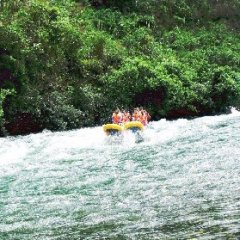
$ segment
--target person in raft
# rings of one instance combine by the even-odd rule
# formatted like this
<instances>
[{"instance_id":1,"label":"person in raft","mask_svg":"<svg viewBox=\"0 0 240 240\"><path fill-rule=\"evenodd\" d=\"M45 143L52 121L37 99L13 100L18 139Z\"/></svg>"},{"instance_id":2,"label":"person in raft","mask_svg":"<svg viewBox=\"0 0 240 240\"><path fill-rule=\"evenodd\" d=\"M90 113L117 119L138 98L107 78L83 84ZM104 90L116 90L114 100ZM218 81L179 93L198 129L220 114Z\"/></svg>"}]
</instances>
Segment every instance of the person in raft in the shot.
<instances>
[{"instance_id":1,"label":"person in raft","mask_svg":"<svg viewBox=\"0 0 240 240\"><path fill-rule=\"evenodd\" d=\"M149 121L151 117L149 113L145 110L142 108L135 108L133 113L132 120L133 121L140 121L144 126L148 125L148 121Z\"/></svg>"},{"instance_id":2,"label":"person in raft","mask_svg":"<svg viewBox=\"0 0 240 240\"><path fill-rule=\"evenodd\" d=\"M148 125L148 121L149 121L151 117L149 113L145 110L142 108L135 108L133 113L131 117L131 113L130 115L129 111L125 111L125 110L122 112L118 109L115 110L112 115L112 121L114 124L118 124L125 123L131 121L137 121L141 122L144 126Z\"/></svg>"},{"instance_id":3,"label":"person in raft","mask_svg":"<svg viewBox=\"0 0 240 240\"><path fill-rule=\"evenodd\" d=\"M123 116L122 112L118 109L117 109L113 112L112 117L112 121L114 124L118 124L122 123Z\"/></svg>"},{"instance_id":4,"label":"person in raft","mask_svg":"<svg viewBox=\"0 0 240 240\"><path fill-rule=\"evenodd\" d=\"M151 118L150 114L144 109L141 107L140 109L141 113L140 116L140 120L144 126L148 125L148 123Z\"/></svg>"},{"instance_id":5,"label":"person in raft","mask_svg":"<svg viewBox=\"0 0 240 240\"><path fill-rule=\"evenodd\" d=\"M138 108L134 108L134 111L132 115L132 121L140 121L140 109Z\"/></svg>"},{"instance_id":6,"label":"person in raft","mask_svg":"<svg viewBox=\"0 0 240 240\"><path fill-rule=\"evenodd\" d=\"M131 121L131 115L129 111L124 110L123 113L123 121L121 122L126 123L130 121Z\"/></svg>"}]
</instances>

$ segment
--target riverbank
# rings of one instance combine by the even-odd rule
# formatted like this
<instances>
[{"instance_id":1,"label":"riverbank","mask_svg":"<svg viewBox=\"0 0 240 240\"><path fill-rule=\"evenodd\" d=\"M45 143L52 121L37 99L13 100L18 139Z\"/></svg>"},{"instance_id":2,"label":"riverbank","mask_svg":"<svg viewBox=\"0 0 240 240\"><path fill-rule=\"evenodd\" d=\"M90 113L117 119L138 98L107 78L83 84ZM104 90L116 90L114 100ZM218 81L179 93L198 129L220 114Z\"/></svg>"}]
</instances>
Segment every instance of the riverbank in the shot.
<instances>
[{"instance_id":1,"label":"riverbank","mask_svg":"<svg viewBox=\"0 0 240 240\"><path fill-rule=\"evenodd\" d=\"M4 137L9 136L27 135L33 133L39 133L47 129L45 128L34 120L29 114L22 114L22 115L16 118L15 121L7 124L3 127L2 131L0 131L0 136ZM216 116L222 114L229 114L237 110L230 108L227 111L219 113L204 115L200 115L202 114L196 115L187 114L186 115L187 111L183 111L184 115L183 113L181 116L182 110L177 111L176 114L172 114L164 119L170 121L174 121L178 119L182 119L191 120L199 117L210 116ZM157 121L161 120L156 117L157 116L152 116L151 121ZM101 125L100 121L99 123L98 123L94 126L98 126ZM102 123L106 125L107 122ZM94 127L92 126L87 126L90 127ZM75 130L73 129L68 129L71 130ZM55 131L59 131L60 130L55 130ZM54 131L50 129L48 130Z\"/></svg>"}]
</instances>

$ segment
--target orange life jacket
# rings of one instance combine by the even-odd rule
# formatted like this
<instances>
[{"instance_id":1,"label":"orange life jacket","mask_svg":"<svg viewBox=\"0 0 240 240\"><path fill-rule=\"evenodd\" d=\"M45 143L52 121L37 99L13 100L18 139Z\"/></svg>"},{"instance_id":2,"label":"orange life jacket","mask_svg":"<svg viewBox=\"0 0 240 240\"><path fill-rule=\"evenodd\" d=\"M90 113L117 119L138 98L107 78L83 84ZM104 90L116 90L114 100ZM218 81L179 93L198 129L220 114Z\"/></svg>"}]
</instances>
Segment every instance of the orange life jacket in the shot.
<instances>
[{"instance_id":1,"label":"orange life jacket","mask_svg":"<svg viewBox=\"0 0 240 240\"><path fill-rule=\"evenodd\" d=\"M147 115L145 114L143 114L142 117L141 121L144 126L146 126L148 123Z\"/></svg>"},{"instance_id":2,"label":"orange life jacket","mask_svg":"<svg viewBox=\"0 0 240 240\"><path fill-rule=\"evenodd\" d=\"M112 122L115 124L119 124L121 121L121 116L118 114L113 114L112 118Z\"/></svg>"},{"instance_id":3,"label":"orange life jacket","mask_svg":"<svg viewBox=\"0 0 240 240\"><path fill-rule=\"evenodd\" d=\"M124 115L123 118L123 122L127 122L130 121L129 116L128 115Z\"/></svg>"},{"instance_id":4,"label":"orange life jacket","mask_svg":"<svg viewBox=\"0 0 240 240\"><path fill-rule=\"evenodd\" d=\"M136 111L134 114L133 112L133 120L135 121L139 121L139 115Z\"/></svg>"}]
</instances>

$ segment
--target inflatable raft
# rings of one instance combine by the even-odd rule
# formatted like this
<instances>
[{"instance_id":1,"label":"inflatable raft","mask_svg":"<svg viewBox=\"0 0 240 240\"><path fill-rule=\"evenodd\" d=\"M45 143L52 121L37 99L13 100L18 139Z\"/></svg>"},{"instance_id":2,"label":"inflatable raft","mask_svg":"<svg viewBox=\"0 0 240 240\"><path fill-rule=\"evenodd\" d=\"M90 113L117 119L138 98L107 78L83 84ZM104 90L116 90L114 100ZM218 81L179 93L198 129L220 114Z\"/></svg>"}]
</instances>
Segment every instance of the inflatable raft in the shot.
<instances>
[{"instance_id":1,"label":"inflatable raft","mask_svg":"<svg viewBox=\"0 0 240 240\"><path fill-rule=\"evenodd\" d=\"M138 131L142 131L144 128L143 124L141 122L137 121L130 121L132 122L128 122L124 124L124 130L132 130L134 132Z\"/></svg>"},{"instance_id":2,"label":"inflatable raft","mask_svg":"<svg viewBox=\"0 0 240 240\"><path fill-rule=\"evenodd\" d=\"M120 135L122 133L123 129L123 127L117 124L105 124L104 126L103 124L103 129L106 134L109 135Z\"/></svg>"},{"instance_id":3,"label":"inflatable raft","mask_svg":"<svg viewBox=\"0 0 240 240\"><path fill-rule=\"evenodd\" d=\"M143 132L144 126L141 122L137 121L130 121L132 122L127 122L124 126L124 130L132 131L134 133L135 137L135 142L138 143L143 142L144 140L142 132Z\"/></svg>"},{"instance_id":4,"label":"inflatable raft","mask_svg":"<svg viewBox=\"0 0 240 240\"><path fill-rule=\"evenodd\" d=\"M145 128L144 127L142 123L138 121L130 121L132 122L128 122L123 125L113 124L107 124L103 125L103 129L106 134L109 135L120 135L125 130L130 130L134 132L141 131Z\"/></svg>"}]
</instances>

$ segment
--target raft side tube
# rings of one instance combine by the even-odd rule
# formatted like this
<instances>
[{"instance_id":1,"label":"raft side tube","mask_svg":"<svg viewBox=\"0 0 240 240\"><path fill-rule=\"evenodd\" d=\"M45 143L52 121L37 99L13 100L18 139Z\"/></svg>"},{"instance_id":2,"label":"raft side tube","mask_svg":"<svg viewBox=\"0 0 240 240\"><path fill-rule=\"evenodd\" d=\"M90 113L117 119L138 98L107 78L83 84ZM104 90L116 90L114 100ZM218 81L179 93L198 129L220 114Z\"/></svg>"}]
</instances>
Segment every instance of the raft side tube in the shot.
<instances>
[{"instance_id":1,"label":"raft side tube","mask_svg":"<svg viewBox=\"0 0 240 240\"><path fill-rule=\"evenodd\" d=\"M122 126L121 126L117 124L105 124L104 126L103 124L103 129L107 135L114 135L118 134L117 135L121 134L123 129Z\"/></svg>"},{"instance_id":2,"label":"raft side tube","mask_svg":"<svg viewBox=\"0 0 240 240\"><path fill-rule=\"evenodd\" d=\"M132 130L134 131L138 130L142 130L144 129L144 125L139 121L133 121L125 123L124 128L124 130Z\"/></svg>"}]
</instances>

